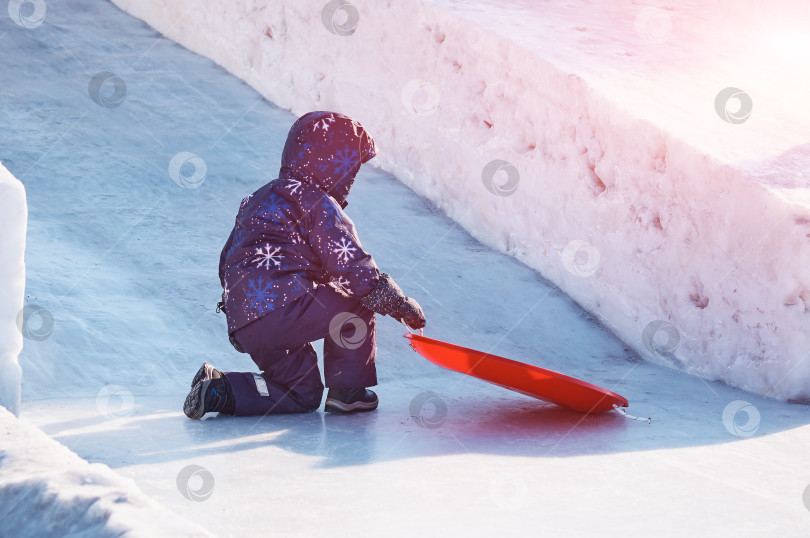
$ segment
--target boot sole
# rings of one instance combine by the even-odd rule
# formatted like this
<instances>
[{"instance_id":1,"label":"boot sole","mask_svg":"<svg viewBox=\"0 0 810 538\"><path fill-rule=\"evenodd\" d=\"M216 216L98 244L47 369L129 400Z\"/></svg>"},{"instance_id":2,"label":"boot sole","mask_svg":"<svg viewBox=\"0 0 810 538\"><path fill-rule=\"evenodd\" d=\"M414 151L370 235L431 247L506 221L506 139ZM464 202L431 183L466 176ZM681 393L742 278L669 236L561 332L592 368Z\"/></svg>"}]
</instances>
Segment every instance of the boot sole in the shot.
<instances>
[{"instance_id":1,"label":"boot sole","mask_svg":"<svg viewBox=\"0 0 810 538\"><path fill-rule=\"evenodd\" d=\"M364 402L360 401L348 404L335 399L327 398L324 408L325 412L337 413L341 413L345 414L360 411L372 411L378 407L379 400L376 399L372 402Z\"/></svg>"},{"instance_id":2,"label":"boot sole","mask_svg":"<svg viewBox=\"0 0 810 538\"><path fill-rule=\"evenodd\" d=\"M194 386L185 399L183 409L187 417L191 419L200 419L205 413L202 397L205 382L201 381Z\"/></svg>"}]
</instances>

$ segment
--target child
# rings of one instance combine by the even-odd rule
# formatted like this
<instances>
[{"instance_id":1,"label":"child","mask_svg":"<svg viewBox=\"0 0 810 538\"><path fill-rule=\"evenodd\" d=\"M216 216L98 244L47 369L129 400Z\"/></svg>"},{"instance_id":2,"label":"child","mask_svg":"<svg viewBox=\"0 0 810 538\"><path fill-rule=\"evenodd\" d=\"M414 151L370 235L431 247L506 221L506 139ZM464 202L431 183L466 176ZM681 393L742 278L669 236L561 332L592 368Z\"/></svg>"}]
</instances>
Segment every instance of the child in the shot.
<instances>
[{"instance_id":1,"label":"child","mask_svg":"<svg viewBox=\"0 0 810 538\"><path fill-rule=\"evenodd\" d=\"M425 317L418 303L405 295L389 276L380 272L371 256L363 250L351 219L343 212L350 189L361 165L376 155L375 143L359 123L341 114L329 112L309 112L295 121L285 143L279 176L243 200L232 231L221 253L219 275L224 292L219 308L226 313L230 341L238 351L248 353L263 373L220 372L205 362L194 377L191 390L184 403L184 413L190 418L199 419L207 412L246 415L311 412L319 408L324 390L312 341L324 338L323 355L327 393L326 412L346 413L375 410L379 399L368 387L376 385L375 312L394 317L414 329L425 327Z\"/></svg>"}]
</instances>

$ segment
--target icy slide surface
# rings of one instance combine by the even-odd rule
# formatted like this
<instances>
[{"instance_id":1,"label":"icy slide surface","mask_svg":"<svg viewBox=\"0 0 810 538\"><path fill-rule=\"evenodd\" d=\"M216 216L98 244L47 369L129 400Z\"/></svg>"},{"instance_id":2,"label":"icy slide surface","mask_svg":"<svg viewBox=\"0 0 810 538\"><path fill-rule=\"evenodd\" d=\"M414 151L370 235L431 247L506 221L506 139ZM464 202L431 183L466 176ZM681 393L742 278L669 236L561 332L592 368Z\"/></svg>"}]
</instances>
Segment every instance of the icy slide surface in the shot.
<instances>
[{"instance_id":1,"label":"icy slide surface","mask_svg":"<svg viewBox=\"0 0 810 538\"><path fill-rule=\"evenodd\" d=\"M186 420L180 408L191 377L204 359L223 369L250 370L254 365L226 343L224 318L212 310L220 292L216 276L217 257L241 198L275 175L284 138L295 116L268 103L259 94L207 60L185 50L108 3L95 0L51 1L44 24L26 31L0 15L0 71L4 82L0 118L13 128L0 129L0 159L26 186L30 207L26 304L45 307L54 317L50 332L36 318L38 339L26 338L23 353L23 416L87 460L111 467L167 508L221 536L363 534L404 536L534 534L686 535L805 535L810 515L802 499L810 480L805 460L810 440L807 407L759 396L643 361L560 291L523 264L483 246L438 209L387 174L367 167L360 175L348 209L368 250L424 307L429 320L427 335L576 376L628 397L632 414L654 417L652 424L630 422L615 413L586 417L434 367L407 347L401 327L387 318L379 321L380 410L370 414L337 418L320 412L302 416ZM181 152L194 152L205 164L205 178L195 176L194 159L184 170L186 189L171 162ZM97 73L108 72L104 95L89 92ZM9 458L0 459L0 476L18 472ZM22 501L13 508L33 517L38 505Z\"/></svg>"},{"instance_id":2,"label":"icy slide surface","mask_svg":"<svg viewBox=\"0 0 810 538\"><path fill-rule=\"evenodd\" d=\"M647 359L780 399L810 399L810 306L810 195L809 109L805 97L810 89L810 4L793 0L758 2L685 0L664 4L618 1L535 2L528 0L276 1L113 0L172 39L215 60L277 104L298 114L313 109L336 109L358 118L375 136L384 152L376 162L436 205L483 243L514 256L546 276Z\"/></svg>"}]
</instances>

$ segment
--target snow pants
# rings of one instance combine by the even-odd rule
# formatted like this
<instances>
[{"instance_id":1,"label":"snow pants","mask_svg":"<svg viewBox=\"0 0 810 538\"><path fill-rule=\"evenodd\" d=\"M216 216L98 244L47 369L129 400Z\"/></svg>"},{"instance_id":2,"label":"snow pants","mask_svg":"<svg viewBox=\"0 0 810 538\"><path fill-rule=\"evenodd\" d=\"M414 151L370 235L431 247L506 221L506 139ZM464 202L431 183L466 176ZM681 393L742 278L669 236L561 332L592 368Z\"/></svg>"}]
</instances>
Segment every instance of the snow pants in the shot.
<instances>
[{"instance_id":1,"label":"snow pants","mask_svg":"<svg viewBox=\"0 0 810 538\"><path fill-rule=\"evenodd\" d=\"M321 285L306 295L287 305L264 316L236 331L235 337L259 368L261 373L224 372L235 400L235 415L256 415L309 412L319 408L324 391L313 341L323 339L323 358L326 386L332 388L357 388L377 385L375 360L376 352L376 321L374 312L363 307L358 299L347 297L328 285Z\"/></svg>"}]
</instances>

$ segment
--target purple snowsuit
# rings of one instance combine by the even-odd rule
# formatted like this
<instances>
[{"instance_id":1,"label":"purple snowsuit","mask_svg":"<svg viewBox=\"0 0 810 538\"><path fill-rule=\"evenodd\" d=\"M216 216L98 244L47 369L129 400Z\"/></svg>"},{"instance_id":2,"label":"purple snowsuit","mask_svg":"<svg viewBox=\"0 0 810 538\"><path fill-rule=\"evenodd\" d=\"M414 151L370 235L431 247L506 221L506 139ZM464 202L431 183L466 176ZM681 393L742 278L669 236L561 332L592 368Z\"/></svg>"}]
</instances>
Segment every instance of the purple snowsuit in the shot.
<instances>
[{"instance_id":1,"label":"purple snowsuit","mask_svg":"<svg viewBox=\"0 0 810 538\"><path fill-rule=\"evenodd\" d=\"M243 200L233 229L223 249L219 269L229 333L262 370L261 374L230 372L225 374L236 403L235 414L245 415L312 411L320 406L323 390L312 341L323 338L326 385L337 389L375 386L375 314L361 305L359 299L373 291L381 275L372 257L362 249L353 223L345 213L346 199L360 166L376 154L375 143L360 124L343 115L329 112L311 112L298 119L292 126L284 148L279 176Z\"/></svg>"}]
</instances>

